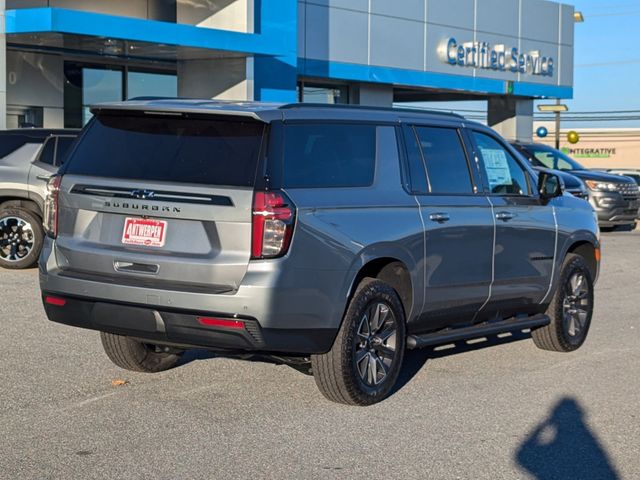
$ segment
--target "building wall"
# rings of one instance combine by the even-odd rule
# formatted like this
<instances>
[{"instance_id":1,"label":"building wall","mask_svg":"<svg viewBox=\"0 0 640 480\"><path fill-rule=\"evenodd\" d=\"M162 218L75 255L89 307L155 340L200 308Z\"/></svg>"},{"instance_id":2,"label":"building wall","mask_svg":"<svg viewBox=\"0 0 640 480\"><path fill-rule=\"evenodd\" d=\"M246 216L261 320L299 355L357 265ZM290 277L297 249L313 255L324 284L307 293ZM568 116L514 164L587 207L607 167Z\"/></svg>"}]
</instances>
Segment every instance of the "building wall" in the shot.
<instances>
[{"instance_id":1,"label":"building wall","mask_svg":"<svg viewBox=\"0 0 640 480\"><path fill-rule=\"evenodd\" d=\"M298 40L299 57L315 60L449 74L467 77L476 77L527 82L546 85L572 86L574 7L541 0L299 0L299 16L300 26ZM506 72L450 64L440 56L447 39L454 37L459 44L475 41L518 48L520 53L539 52L541 56L553 57L555 69L552 76L545 76Z\"/></svg>"},{"instance_id":2,"label":"building wall","mask_svg":"<svg viewBox=\"0 0 640 480\"><path fill-rule=\"evenodd\" d=\"M20 51L10 50L6 52L7 84L7 106L8 128L18 128L17 116L35 107L42 110L44 125L52 128L64 126L64 95L64 85L63 62L62 56Z\"/></svg>"},{"instance_id":3,"label":"building wall","mask_svg":"<svg viewBox=\"0 0 640 480\"><path fill-rule=\"evenodd\" d=\"M562 131L561 149L570 156L588 168L623 168L640 169L640 129L576 129L580 136L580 141L576 145L569 144L566 140L566 131ZM535 141L549 145L554 146L553 134L543 139L535 138Z\"/></svg>"}]
</instances>

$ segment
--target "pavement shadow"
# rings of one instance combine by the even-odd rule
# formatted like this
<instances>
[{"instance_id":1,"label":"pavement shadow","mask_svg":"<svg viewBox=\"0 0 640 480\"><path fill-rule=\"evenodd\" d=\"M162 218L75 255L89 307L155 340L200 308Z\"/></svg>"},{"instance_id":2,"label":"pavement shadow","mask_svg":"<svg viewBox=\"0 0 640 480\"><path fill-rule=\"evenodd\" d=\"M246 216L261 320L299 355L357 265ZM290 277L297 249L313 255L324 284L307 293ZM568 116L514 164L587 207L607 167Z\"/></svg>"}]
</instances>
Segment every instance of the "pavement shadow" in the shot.
<instances>
[{"instance_id":1,"label":"pavement shadow","mask_svg":"<svg viewBox=\"0 0 640 480\"><path fill-rule=\"evenodd\" d=\"M501 345L523 340L530 339L529 331L521 332L515 332L489 336L416 350L406 350L401 372L391 394L393 395L406 386L424 366L430 360ZM218 353L204 349L192 349L184 352L177 366L183 366L195 361L219 358L227 358L289 366L295 370L306 375L310 375L309 364L303 361L292 363L279 358L256 354L248 354Z\"/></svg>"},{"instance_id":2,"label":"pavement shadow","mask_svg":"<svg viewBox=\"0 0 640 480\"><path fill-rule=\"evenodd\" d=\"M403 366L396 384L392 391L392 395L404 388L423 367L430 360L460 354L524 340L532 338L529 331L523 332L518 331L514 332L497 335L491 335L475 339L460 341L417 350L407 350L404 357Z\"/></svg>"},{"instance_id":3,"label":"pavement shadow","mask_svg":"<svg viewBox=\"0 0 640 480\"><path fill-rule=\"evenodd\" d=\"M584 421L584 413L578 402L571 398L563 398L554 408L548 418L538 425L521 445L516 453L516 459L519 465L538 480L574 479L589 480L618 480L620 476L609 459L606 451Z\"/></svg>"}]
</instances>

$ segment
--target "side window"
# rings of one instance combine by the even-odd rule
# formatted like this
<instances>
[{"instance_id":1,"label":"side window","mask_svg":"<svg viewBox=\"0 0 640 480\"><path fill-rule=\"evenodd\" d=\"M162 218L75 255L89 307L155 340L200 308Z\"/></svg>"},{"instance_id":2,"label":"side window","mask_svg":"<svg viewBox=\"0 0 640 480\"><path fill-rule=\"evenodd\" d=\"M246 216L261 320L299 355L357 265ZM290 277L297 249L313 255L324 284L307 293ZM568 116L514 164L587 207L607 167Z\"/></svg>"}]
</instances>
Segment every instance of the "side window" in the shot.
<instances>
[{"instance_id":1,"label":"side window","mask_svg":"<svg viewBox=\"0 0 640 480\"><path fill-rule=\"evenodd\" d=\"M67 155L70 147L73 143L75 141L75 137L70 137L62 136L58 137L58 141L56 153L56 161L55 165L58 166L62 165L66 160Z\"/></svg>"},{"instance_id":2,"label":"side window","mask_svg":"<svg viewBox=\"0 0 640 480\"><path fill-rule=\"evenodd\" d=\"M311 123L313 124L293 124L285 125L284 142L284 163L283 182L285 187L294 188L337 187L363 187L372 185L375 174L376 146L376 125L336 124Z\"/></svg>"},{"instance_id":3,"label":"side window","mask_svg":"<svg viewBox=\"0 0 640 480\"><path fill-rule=\"evenodd\" d=\"M446 194L469 194L474 193L468 162L457 130L452 128L428 127L416 127L416 132L425 163L431 193Z\"/></svg>"},{"instance_id":4,"label":"side window","mask_svg":"<svg viewBox=\"0 0 640 480\"><path fill-rule=\"evenodd\" d=\"M50 165L54 165L54 157L56 142L56 137L49 137L44 144L43 148L38 159L39 162L44 163Z\"/></svg>"},{"instance_id":5,"label":"side window","mask_svg":"<svg viewBox=\"0 0 640 480\"><path fill-rule=\"evenodd\" d=\"M423 158L415 131L412 127L404 126L403 133L406 150L409 188L412 194L425 194L429 193L429 188L427 183L426 172Z\"/></svg>"},{"instance_id":6,"label":"side window","mask_svg":"<svg viewBox=\"0 0 640 480\"><path fill-rule=\"evenodd\" d=\"M472 131L472 135L482 161L490 189L490 193L494 194L511 195L526 195L530 194L526 173L523 169L508 151L496 140L490 136L476 131Z\"/></svg>"},{"instance_id":7,"label":"side window","mask_svg":"<svg viewBox=\"0 0 640 480\"><path fill-rule=\"evenodd\" d=\"M572 166L568 162L561 158L551 152L541 151L534 151L534 156L548 168L552 169L561 170L571 170Z\"/></svg>"}]
</instances>

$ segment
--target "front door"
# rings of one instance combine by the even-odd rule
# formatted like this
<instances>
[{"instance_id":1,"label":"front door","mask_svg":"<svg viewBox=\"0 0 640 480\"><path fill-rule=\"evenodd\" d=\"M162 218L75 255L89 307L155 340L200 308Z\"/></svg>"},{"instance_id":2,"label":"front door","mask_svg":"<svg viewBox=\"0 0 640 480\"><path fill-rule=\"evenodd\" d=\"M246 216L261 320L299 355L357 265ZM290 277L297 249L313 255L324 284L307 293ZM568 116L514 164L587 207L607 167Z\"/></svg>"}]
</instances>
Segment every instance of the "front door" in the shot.
<instances>
[{"instance_id":1,"label":"front door","mask_svg":"<svg viewBox=\"0 0 640 480\"><path fill-rule=\"evenodd\" d=\"M530 173L498 138L485 132L472 131L471 135L484 179L489 191L488 198L492 205L496 228L495 251L495 271L491 299L484 312L493 313L498 312L505 317L518 313L537 313L539 305L549 290L556 250L556 223L553 207L542 203L533 186L533 178Z\"/></svg>"}]
</instances>

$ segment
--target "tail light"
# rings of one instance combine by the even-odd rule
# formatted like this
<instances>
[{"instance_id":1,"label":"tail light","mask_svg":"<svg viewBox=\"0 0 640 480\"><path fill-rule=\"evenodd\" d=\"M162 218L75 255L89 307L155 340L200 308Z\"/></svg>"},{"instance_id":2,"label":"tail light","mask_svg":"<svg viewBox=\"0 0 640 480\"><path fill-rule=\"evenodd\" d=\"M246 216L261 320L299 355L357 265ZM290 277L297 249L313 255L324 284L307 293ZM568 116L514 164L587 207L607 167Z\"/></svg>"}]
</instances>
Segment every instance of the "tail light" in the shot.
<instances>
[{"instance_id":1,"label":"tail light","mask_svg":"<svg viewBox=\"0 0 640 480\"><path fill-rule=\"evenodd\" d=\"M295 208L290 200L281 192L256 192L254 196L253 210L252 259L274 258L284 256L287 252L292 238L295 219Z\"/></svg>"},{"instance_id":2,"label":"tail light","mask_svg":"<svg viewBox=\"0 0 640 480\"><path fill-rule=\"evenodd\" d=\"M62 176L54 175L49 180L47 184L44 205L43 226L47 235L52 238L56 238L57 234L58 226L59 192L62 179Z\"/></svg>"}]
</instances>

